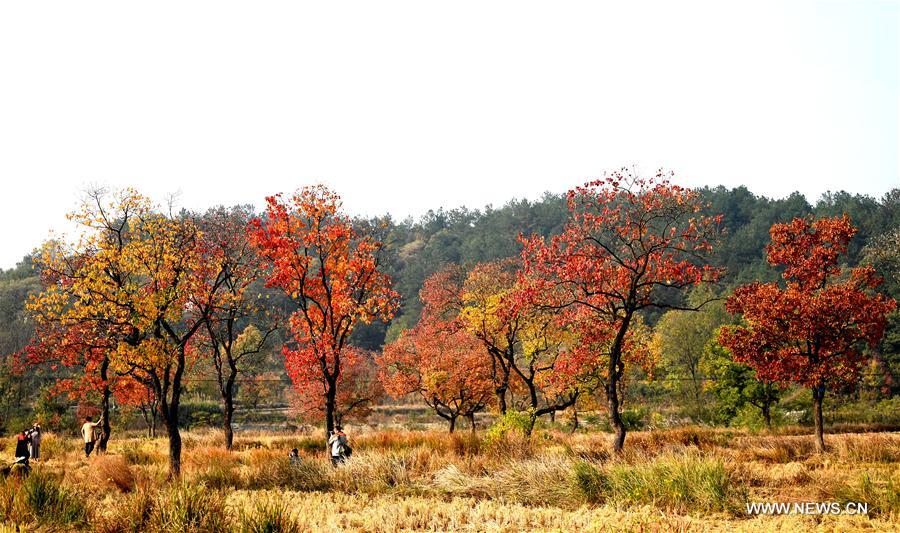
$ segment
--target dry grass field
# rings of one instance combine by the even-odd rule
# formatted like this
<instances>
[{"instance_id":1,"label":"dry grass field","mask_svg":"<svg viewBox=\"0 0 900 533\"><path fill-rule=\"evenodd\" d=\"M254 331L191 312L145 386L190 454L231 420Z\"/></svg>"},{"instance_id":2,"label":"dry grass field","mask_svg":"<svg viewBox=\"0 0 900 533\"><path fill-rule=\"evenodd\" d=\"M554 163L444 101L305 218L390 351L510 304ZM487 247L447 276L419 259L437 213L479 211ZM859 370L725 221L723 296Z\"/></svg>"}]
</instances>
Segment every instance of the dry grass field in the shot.
<instances>
[{"instance_id":1,"label":"dry grass field","mask_svg":"<svg viewBox=\"0 0 900 533\"><path fill-rule=\"evenodd\" d=\"M900 530L900 433L828 434L829 452L814 455L810 436L754 434L740 430L683 429L630 433L623 457L610 455L607 435L600 433L574 434L540 430L528 442L518 434L375 431L350 435L355 454L347 464L333 470L323 452L320 435L239 434L233 453L221 449L222 435L214 431L186 433L182 482L166 483L165 439L115 438L107 455L84 459L77 440L47 435L41 450L45 458L26 480L10 478L0 484L0 530L32 530L151 531L404 531L514 531L697 530L701 531ZM868 502L868 515L749 516L745 504L758 501L789 502ZM287 451L299 447L303 459L300 465L289 465ZM12 458L9 438L1 458Z\"/></svg>"}]
</instances>

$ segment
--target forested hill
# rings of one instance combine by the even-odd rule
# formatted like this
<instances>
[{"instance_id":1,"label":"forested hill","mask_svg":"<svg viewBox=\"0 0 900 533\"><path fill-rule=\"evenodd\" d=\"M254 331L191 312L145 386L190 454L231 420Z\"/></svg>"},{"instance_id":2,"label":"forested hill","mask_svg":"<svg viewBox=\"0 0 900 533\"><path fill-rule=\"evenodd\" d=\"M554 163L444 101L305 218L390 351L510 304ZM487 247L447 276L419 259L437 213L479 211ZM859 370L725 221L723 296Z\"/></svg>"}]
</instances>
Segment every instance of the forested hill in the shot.
<instances>
[{"instance_id":1,"label":"forested hill","mask_svg":"<svg viewBox=\"0 0 900 533\"><path fill-rule=\"evenodd\" d=\"M418 293L425 278L447 263L472 263L516 255L521 250L516 238L520 233L550 235L561 231L567 213L563 195L547 194L538 201L514 200L500 208L470 209L465 208L431 211L419 220L408 220L392 224L389 235L390 248L389 269L395 281L395 288L402 294L404 303L402 314L394 320L395 330L410 326L418 319L421 309ZM710 205L710 212L723 214L724 237L715 254L717 264L726 268L725 288L756 280L770 280L774 273L765 260L765 247L769 240L769 229L773 223L788 221L797 216L830 216L847 213L859 230L848 251L848 264L855 265L861 260L864 246L876 236L900 226L900 189L894 189L879 199L845 192L826 193L813 206L798 192L780 200L754 195L745 187L730 189L721 186L702 190ZM383 324L361 329L357 334L357 342L371 348L381 344Z\"/></svg>"}]
</instances>

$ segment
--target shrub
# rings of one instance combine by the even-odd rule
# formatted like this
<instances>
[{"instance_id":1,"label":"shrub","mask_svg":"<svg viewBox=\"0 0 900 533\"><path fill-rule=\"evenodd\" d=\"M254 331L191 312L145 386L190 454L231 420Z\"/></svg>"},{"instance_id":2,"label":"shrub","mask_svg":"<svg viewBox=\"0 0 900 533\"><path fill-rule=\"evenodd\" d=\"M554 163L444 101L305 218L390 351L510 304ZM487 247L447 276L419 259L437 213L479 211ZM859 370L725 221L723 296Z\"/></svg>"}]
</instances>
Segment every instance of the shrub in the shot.
<instances>
[{"instance_id":1,"label":"shrub","mask_svg":"<svg viewBox=\"0 0 900 533\"><path fill-rule=\"evenodd\" d=\"M675 456L661 456L650 462L635 465L623 464L612 465L607 469L604 487L606 499L617 504L634 505L651 505L676 512L697 511L721 511L738 512L741 503L746 497L728 473L721 461L689 455Z\"/></svg>"},{"instance_id":2,"label":"shrub","mask_svg":"<svg viewBox=\"0 0 900 533\"><path fill-rule=\"evenodd\" d=\"M255 452L251 457L251 463L248 467L244 481L244 487L251 490L260 489L285 489L303 491L328 490L331 486L331 468L319 461L306 459L297 465L290 464L286 455L279 454L272 452Z\"/></svg>"},{"instance_id":3,"label":"shrub","mask_svg":"<svg viewBox=\"0 0 900 533\"><path fill-rule=\"evenodd\" d=\"M221 406L215 402L187 402L182 404L179 413L179 424L183 427L191 429L213 426L220 426L223 422L223 414Z\"/></svg>"},{"instance_id":4,"label":"shrub","mask_svg":"<svg viewBox=\"0 0 900 533\"><path fill-rule=\"evenodd\" d=\"M63 487L57 478L38 470L36 470L17 487L20 493L17 497L23 498L22 504L15 505L19 511L24 510L34 521L65 526L80 525L86 522L88 516L87 507L83 498L78 494L70 489ZM26 517L19 515L20 520Z\"/></svg>"},{"instance_id":5,"label":"shrub","mask_svg":"<svg viewBox=\"0 0 900 533\"><path fill-rule=\"evenodd\" d=\"M224 505L225 498L218 491L212 491L201 485L194 485L183 483L175 483L156 494L153 512L151 513L150 528L155 531L178 532L192 532L199 531L208 532L229 531L231 525L229 517Z\"/></svg>"},{"instance_id":6,"label":"shrub","mask_svg":"<svg viewBox=\"0 0 900 533\"><path fill-rule=\"evenodd\" d=\"M296 519L287 508L286 504L268 500L259 500L249 509L240 509L238 529L241 533L291 533L300 532L302 528Z\"/></svg>"},{"instance_id":7,"label":"shrub","mask_svg":"<svg viewBox=\"0 0 900 533\"><path fill-rule=\"evenodd\" d=\"M89 476L95 485L104 485L118 490L122 492L129 492L133 490L135 485L135 476L124 457L115 455L102 455L95 458L89 470Z\"/></svg>"},{"instance_id":8,"label":"shrub","mask_svg":"<svg viewBox=\"0 0 900 533\"><path fill-rule=\"evenodd\" d=\"M578 461L573 466L573 471L576 485L585 500L589 503L598 503L602 502L607 486L606 478L602 471L587 461Z\"/></svg>"}]
</instances>

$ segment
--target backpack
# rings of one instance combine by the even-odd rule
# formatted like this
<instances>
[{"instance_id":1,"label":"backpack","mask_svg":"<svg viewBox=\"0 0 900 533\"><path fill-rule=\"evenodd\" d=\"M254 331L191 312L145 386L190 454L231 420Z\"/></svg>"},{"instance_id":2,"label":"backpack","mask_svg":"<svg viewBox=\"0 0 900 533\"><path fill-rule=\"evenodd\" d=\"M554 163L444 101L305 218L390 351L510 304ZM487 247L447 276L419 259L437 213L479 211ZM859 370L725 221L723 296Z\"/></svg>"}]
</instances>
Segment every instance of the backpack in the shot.
<instances>
[{"instance_id":1,"label":"backpack","mask_svg":"<svg viewBox=\"0 0 900 533\"><path fill-rule=\"evenodd\" d=\"M345 435L340 435L338 438L341 454L349 458L352 454L352 448L349 446L347 438Z\"/></svg>"}]
</instances>

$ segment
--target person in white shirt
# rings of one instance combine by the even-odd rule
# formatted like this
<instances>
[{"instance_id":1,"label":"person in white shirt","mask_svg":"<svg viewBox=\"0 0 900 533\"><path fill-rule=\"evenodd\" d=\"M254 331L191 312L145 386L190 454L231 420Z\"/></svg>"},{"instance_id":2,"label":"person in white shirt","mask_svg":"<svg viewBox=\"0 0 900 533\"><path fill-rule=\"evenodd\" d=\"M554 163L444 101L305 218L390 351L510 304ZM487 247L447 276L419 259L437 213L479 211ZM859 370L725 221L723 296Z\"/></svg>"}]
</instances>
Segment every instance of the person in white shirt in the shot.
<instances>
[{"instance_id":1,"label":"person in white shirt","mask_svg":"<svg viewBox=\"0 0 900 533\"><path fill-rule=\"evenodd\" d=\"M329 434L328 444L330 449L332 464L335 468L339 464L344 463L347 457L346 451L348 447L348 442L347 435L342 431L342 427L339 425Z\"/></svg>"},{"instance_id":2,"label":"person in white shirt","mask_svg":"<svg viewBox=\"0 0 900 533\"><path fill-rule=\"evenodd\" d=\"M89 457L94 447L95 442L97 439L97 432L96 427L102 423L103 418L101 414L100 419L95 423L91 421L90 417L85 417L84 422L82 426L81 431L85 446L85 456Z\"/></svg>"}]
</instances>

